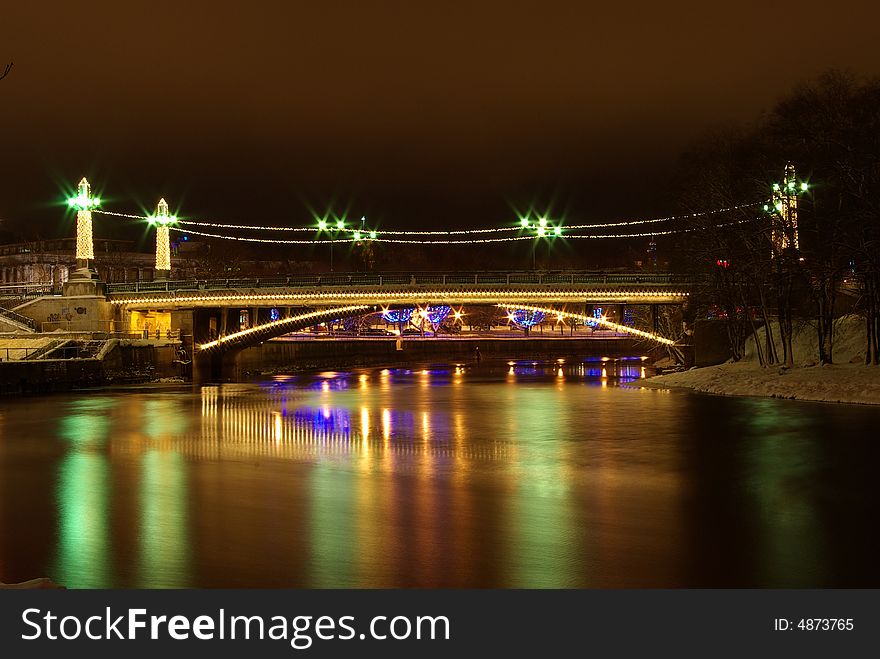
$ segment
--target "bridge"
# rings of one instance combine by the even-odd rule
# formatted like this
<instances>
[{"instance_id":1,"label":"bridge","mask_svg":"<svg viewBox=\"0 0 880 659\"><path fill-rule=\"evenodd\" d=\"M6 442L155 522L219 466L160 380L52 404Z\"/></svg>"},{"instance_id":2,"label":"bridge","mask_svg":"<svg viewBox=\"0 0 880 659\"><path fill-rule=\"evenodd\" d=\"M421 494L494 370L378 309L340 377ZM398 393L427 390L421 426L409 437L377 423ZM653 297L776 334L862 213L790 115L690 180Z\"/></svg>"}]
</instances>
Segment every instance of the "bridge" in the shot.
<instances>
[{"instance_id":1,"label":"bridge","mask_svg":"<svg viewBox=\"0 0 880 659\"><path fill-rule=\"evenodd\" d=\"M667 273L645 273L482 271L475 272L331 273L250 279L171 280L107 285L106 298L116 310L116 319L126 326L133 326L131 319L139 314L168 317L156 323L194 337L193 352L225 354L328 320L333 320L395 307L441 305L457 306L472 305L563 307L567 305L583 306L587 304L618 305L621 316L623 306L630 305L672 305L684 303L696 281ZM241 322L240 309L248 312L247 322Z\"/></svg>"},{"instance_id":2,"label":"bridge","mask_svg":"<svg viewBox=\"0 0 880 659\"><path fill-rule=\"evenodd\" d=\"M615 309L618 320L624 315L624 307L648 306L656 320L658 305L679 305L686 301L692 289L702 280L665 273L632 273L581 271L482 271L474 272L403 272L329 273L242 279L200 279L121 283L69 282L62 296L44 294L50 291L25 291L26 296L39 296L5 311L5 323L30 323L29 330L110 330L121 335L182 336L185 351L197 362L206 362L215 374L226 368L243 349L289 333L319 324L395 308L492 306L571 316L592 304ZM663 343L663 338L609 321L604 329L619 330Z\"/></svg>"},{"instance_id":3,"label":"bridge","mask_svg":"<svg viewBox=\"0 0 880 659\"><path fill-rule=\"evenodd\" d=\"M695 281L691 278L662 273L530 272L466 272L374 273L329 274L253 279L228 279L145 282L107 285L108 300L120 308L131 310L164 309L190 309L210 307L255 306L266 307L368 305L392 306L420 303L475 304L506 304L519 301L540 303L599 302L622 304L680 304L686 299Z\"/></svg>"}]
</instances>

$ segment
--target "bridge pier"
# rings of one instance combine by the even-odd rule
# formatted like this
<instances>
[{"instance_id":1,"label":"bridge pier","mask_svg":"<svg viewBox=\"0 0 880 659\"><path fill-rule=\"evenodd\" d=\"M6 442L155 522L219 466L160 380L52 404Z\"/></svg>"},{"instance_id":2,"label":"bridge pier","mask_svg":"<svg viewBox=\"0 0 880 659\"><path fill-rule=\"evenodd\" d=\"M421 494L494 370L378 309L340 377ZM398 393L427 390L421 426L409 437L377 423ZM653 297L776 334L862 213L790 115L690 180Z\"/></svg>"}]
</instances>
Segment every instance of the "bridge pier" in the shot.
<instances>
[{"instance_id":1,"label":"bridge pier","mask_svg":"<svg viewBox=\"0 0 880 659\"><path fill-rule=\"evenodd\" d=\"M193 383L198 384L238 379L240 372L240 350L231 350L223 352L200 353L194 356L192 373Z\"/></svg>"}]
</instances>

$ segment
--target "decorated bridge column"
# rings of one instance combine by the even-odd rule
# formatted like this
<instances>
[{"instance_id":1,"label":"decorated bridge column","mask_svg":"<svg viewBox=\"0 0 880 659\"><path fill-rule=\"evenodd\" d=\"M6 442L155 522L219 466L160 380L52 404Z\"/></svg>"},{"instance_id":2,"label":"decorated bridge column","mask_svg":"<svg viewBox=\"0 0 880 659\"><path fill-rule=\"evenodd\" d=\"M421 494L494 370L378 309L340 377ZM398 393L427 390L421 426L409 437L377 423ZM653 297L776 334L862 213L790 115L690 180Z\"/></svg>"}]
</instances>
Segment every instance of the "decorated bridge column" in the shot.
<instances>
[{"instance_id":1,"label":"decorated bridge column","mask_svg":"<svg viewBox=\"0 0 880 659\"><path fill-rule=\"evenodd\" d=\"M106 292L105 287L93 265L94 256L92 218L92 210L99 206L101 200L92 196L90 184L84 176L77 186L77 194L67 200L68 206L77 210L75 258L76 266L62 287L64 297L103 296ZM95 327L112 319L105 309L96 315L91 314L84 326Z\"/></svg>"},{"instance_id":2,"label":"decorated bridge column","mask_svg":"<svg viewBox=\"0 0 880 659\"><path fill-rule=\"evenodd\" d=\"M87 274L90 263L94 258L92 223L92 215L91 210L100 204L100 199L92 197L90 185L84 176L78 184L77 196L68 199L68 206L77 209L76 252L76 266L83 276Z\"/></svg>"},{"instance_id":3,"label":"decorated bridge column","mask_svg":"<svg viewBox=\"0 0 880 659\"><path fill-rule=\"evenodd\" d=\"M169 208L166 201L163 197L157 204L156 214L150 218L151 223L156 225L156 255L155 266L156 272L155 279L169 279L171 267L170 244L170 225L176 222L177 218L169 213Z\"/></svg>"}]
</instances>

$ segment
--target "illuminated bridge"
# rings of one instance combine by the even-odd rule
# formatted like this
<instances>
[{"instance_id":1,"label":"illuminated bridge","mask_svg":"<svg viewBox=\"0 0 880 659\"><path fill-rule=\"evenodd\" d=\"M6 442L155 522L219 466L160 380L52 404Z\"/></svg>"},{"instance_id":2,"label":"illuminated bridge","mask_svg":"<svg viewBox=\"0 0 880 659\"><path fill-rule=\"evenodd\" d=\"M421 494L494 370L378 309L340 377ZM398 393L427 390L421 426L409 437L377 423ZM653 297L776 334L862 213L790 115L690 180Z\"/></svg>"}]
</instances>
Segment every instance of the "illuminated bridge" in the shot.
<instances>
[{"instance_id":1,"label":"illuminated bridge","mask_svg":"<svg viewBox=\"0 0 880 659\"><path fill-rule=\"evenodd\" d=\"M534 272L458 272L454 273L364 273L315 275L257 279L231 279L146 282L108 285L108 298L115 305L128 310L164 309L168 310L213 307L253 306L264 307L330 307L362 304L383 306L420 303L481 304L599 302L623 304L680 304L685 300L695 282L689 278L662 273L634 274L583 272L538 273Z\"/></svg>"},{"instance_id":2,"label":"illuminated bridge","mask_svg":"<svg viewBox=\"0 0 880 659\"><path fill-rule=\"evenodd\" d=\"M660 273L538 272L505 271L499 272L343 273L252 279L232 279L169 281L107 285L107 297L116 312L117 321L139 332L145 318L154 324L146 332L166 328L191 337L194 356L226 361L244 348L326 321L367 314L387 308L441 305L495 305L509 309L530 309L537 312L554 311L584 321L586 316L569 313L590 304L619 307L621 315L624 306L679 305L686 301L696 281L685 277ZM612 326L659 342L674 343L653 334L608 322L605 327Z\"/></svg>"}]
</instances>

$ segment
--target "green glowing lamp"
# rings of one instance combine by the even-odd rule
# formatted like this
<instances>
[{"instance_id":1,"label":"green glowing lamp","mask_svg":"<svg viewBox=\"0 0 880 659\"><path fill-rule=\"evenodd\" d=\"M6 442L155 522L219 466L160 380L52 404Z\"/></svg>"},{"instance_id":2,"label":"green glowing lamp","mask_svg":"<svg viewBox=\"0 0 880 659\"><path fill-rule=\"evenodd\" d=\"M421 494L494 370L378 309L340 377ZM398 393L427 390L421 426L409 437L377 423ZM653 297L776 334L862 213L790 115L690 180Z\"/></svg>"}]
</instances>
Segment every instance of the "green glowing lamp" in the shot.
<instances>
[{"instance_id":1,"label":"green glowing lamp","mask_svg":"<svg viewBox=\"0 0 880 659\"><path fill-rule=\"evenodd\" d=\"M537 231L538 237L542 237L546 236L547 230L545 226L539 226Z\"/></svg>"},{"instance_id":2,"label":"green glowing lamp","mask_svg":"<svg viewBox=\"0 0 880 659\"><path fill-rule=\"evenodd\" d=\"M340 219L336 221L336 228L340 230L344 229L345 228L345 224L344 220Z\"/></svg>"},{"instance_id":3,"label":"green glowing lamp","mask_svg":"<svg viewBox=\"0 0 880 659\"><path fill-rule=\"evenodd\" d=\"M167 226L176 223L177 217L170 214L168 205L164 198L161 198L157 205L157 210L155 215L149 217L148 220L151 224L157 224L161 226Z\"/></svg>"},{"instance_id":4,"label":"green glowing lamp","mask_svg":"<svg viewBox=\"0 0 880 659\"><path fill-rule=\"evenodd\" d=\"M100 204L100 199L96 197L91 197L91 192L90 185L85 177L78 183L77 194L75 197L68 198L67 202L69 207L74 208L80 211L86 211L96 207Z\"/></svg>"},{"instance_id":5,"label":"green glowing lamp","mask_svg":"<svg viewBox=\"0 0 880 659\"><path fill-rule=\"evenodd\" d=\"M809 186L807 182L802 182L800 187L801 191L807 191L809 187Z\"/></svg>"},{"instance_id":6,"label":"green glowing lamp","mask_svg":"<svg viewBox=\"0 0 880 659\"><path fill-rule=\"evenodd\" d=\"M542 227L546 227L547 225L547 218L545 217L541 217L539 220L539 225Z\"/></svg>"},{"instance_id":7,"label":"green glowing lamp","mask_svg":"<svg viewBox=\"0 0 880 659\"><path fill-rule=\"evenodd\" d=\"M377 237L377 232L374 230L369 232L369 236L371 240L375 240Z\"/></svg>"},{"instance_id":8,"label":"green glowing lamp","mask_svg":"<svg viewBox=\"0 0 880 659\"><path fill-rule=\"evenodd\" d=\"M355 241L360 241L362 236L361 231L357 230L353 232L353 237Z\"/></svg>"},{"instance_id":9,"label":"green glowing lamp","mask_svg":"<svg viewBox=\"0 0 880 659\"><path fill-rule=\"evenodd\" d=\"M324 219L320 219L317 224L319 232L320 231L325 231L327 228L327 221Z\"/></svg>"},{"instance_id":10,"label":"green glowing lamp","mask_svg":"<svg viewBox=\"0 0 880 659\"><path fill-rule=\"evenodd\" d=\"M555 236L561 236L562 234L562 228L561 226L558 226L554 227L553 232Z\"/></svg>"},{"instance_id":11,"label":"green glowing lamp","mask_svg":"<svg viewBox=\"0 0 880 659\"><path fill-rule=\"evenodd\" d=\"M529 226L529 221L528 217L524 217L520 219L520 223L521 227L525 228Z\"/></svg>"}]
</instances>

